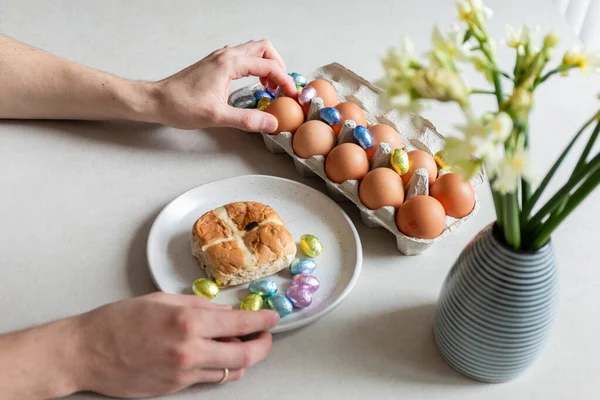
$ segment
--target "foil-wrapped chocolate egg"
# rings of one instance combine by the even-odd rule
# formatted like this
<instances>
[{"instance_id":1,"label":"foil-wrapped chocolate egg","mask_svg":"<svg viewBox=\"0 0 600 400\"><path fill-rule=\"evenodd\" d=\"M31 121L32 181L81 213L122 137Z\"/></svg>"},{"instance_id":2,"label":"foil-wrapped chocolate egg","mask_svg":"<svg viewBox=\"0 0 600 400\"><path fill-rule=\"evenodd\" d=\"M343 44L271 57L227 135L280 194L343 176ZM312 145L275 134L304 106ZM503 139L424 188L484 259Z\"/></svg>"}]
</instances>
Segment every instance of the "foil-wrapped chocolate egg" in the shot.
<instances>
[{"instance_id":1,"label":"foil-wrapped chocolate egg","mask_svg":"<svg viewBox=\"0 0 600 400\"><path fill-rule=\"evenodd\" d=\"M320 288L320 283L318 279L313 275L301 273L301 274L294 275L291 285L295 286L298 285L306 286L311 293L315 292Z\"/></svg>"},{"instance_id":2,"label":"foil-wrapped chocolate egg","mask_svg":"<svg viewBox=\"0 0 600 400\"><path fill-rule=\"evenodd\" d=\"M269 98L267 99L272 100L275 98L270 93L264 90L258 90L254 92L254 96L257 102L264 98Z\"/></svg>"},{"instance_id":3,"label":"foil-wrapped chocolate egg","mask_svg":"<svg viewBox=\"0 0 600 400\"><path fill-rule=\"evenodd\" d=\"M281 317L285 317L285 316L290 314L293 310L293 304L285 295L281 294L275 294L267 299L267 304L269 308L277 312Z\"/></svg>"},{"instance_id":4,"label":"foil-wrapped chocolate egg","mask_svg":"<svg viewBox=\"0 0 600 400\"><path fill-rule=\"evenodd\" d=\"M295 258L290 265L290 271L292 275L303 274L311 274L316 269L317 265L315 261L311 258Z\"/></svg>"},{"instance_id":5,"label":"foil-wrapped chocolate egg","mask_svg":"<svg viewBox=\"0 0 600 400\"><path fill-rule=\"evenodd\" d=\"M296 72L292 72L288 74L291 76L294 81L296 86L301 88L305 87L308 82L306 78L302 75Z\"/></svg>"},{"instance_id":6,"label":"foil-wrapped chocolate egg","mask_svg":"<svg viewBox=\"0 0 600 400\"><path fill-rule=\"evenodd\" d=\"M271 99L267 97L264 97L260 99L257 104L257 108L261 111L263 111L268 107L272 100Z\"/></svg>"},{"instance_id":7,"label":"foil-wrapped chocolate egg","mask_svg":"<svg viewBox=\"0 0 600 400\"><path fill-rule=\"evenodd\" d=\"M434 154L434 160L436 163L439 169L444 170L449 170L452 168L448 164L446 160L446 152L443 150L441 150Z\"/></svg>"},{"instance_id":8,"label":"foil-wrapped chocolate egg","mask_svg":"<svg viewBox=\"0 0 600 400\"><path fill-rule=\"evenodd\" d=\"M245 95L237 97L233 99L232 100L232 106L236 108L246 109L249 108L253 108L255 107L257 102L255 97L251 94L247 94L249 95Z\"/></svg>"},{"instance_id":9,"label":"foil-wrapped chocolate egg","mask_svg":"<svg viewBox=\"0 0 600 400\"><path fill-rule=\"evenodd\" d=\"M265 278L261 278L252 281L249 286L249 290L252 294L256 294L264 298L269 297L273 295L277 292L277 285L273 280Z\"/></svg>"},{"instance_id":10,"label":"foil-wrapped chocolate egg","mask_svg":"<svg viewBox=\"0 0 600 400\"><path fill-rule=\"evenodd\" d=\"M244 310L257 311L262 309L263 307L264 301L262 297L260 295L256 294L249 294L249 295L245 297L242 301L240 305L240 310Z\"/></svg>"},{"instance_id":11,"label":"foil-wrapped chocolate egg","mask_svg":"<svg viewBox=\"0 0 600 400\"><path fill-rule=\"evenodd\" d=\"M303 252L309 257L314 258L320 255L323 251L323 246L320 240L315 236L310 234L306 234L301 237L300 242L300 247Z\"/></svg>"},{"instance_id":12,"label":"foil-wrapped chocolate egg","mask_svg":"<svg viewBox=\"0 0 600 400\"><path fill-rule=\"evenodd\" d=\"M311 86L306 86L308 87L305 87L299 92L298 97L298 103L302 106L304 106L310 103L314 97L316 97L317 92L315 88Z\"/></svg>"},{"instance_id":13,"label":"foil-wrapped chocolate egg","mask_svg":"<svg viewBox=\"0 0 600 400\"><path fill-rule=\"evenodd\" d=\"M325 107L320 110L319 115L321 120L330 125L335 125L339 123L341 119L341 115L339 111L335 108L331 107Z\"/></svg>"},{"instance_id":14,"label":"foil-wrapped chocolate egg","mask_svg":"<svg viewBox=\"0 0 600 400\"><path fill-rule=\"evenodd\" d=\"M390 155L390 162L391 166L399 175L403 175L407 173L409 169L409 163L408 154L402 149L397 148Z\"/></svg>"},{"instance_id":15,"label":"foil-wrapped chocolate egg","mask_svg":"<svg viewBox=\"0 0 600 400\"><path fill-rule=\"evenodd\" d=\"M276 88L272 88L266 85L265 90L267 92L271 95L272 99L276 98L278 94L278 87Z\"/></svg>"},{"instance_id":16,"label":"foil-wrapped chocolate egg","mask_svg":"<svg viewBox=\"0 0 600 400\"><path fill-rule=\"evenodd\" d=\"M294 307L299 308L304 308L309 306L312 302L312 295L310 291L308 286L302 285L293 285L288 288L286 292L286 297L290 300Z\"/></svg>"},{"instance_id":17,"label":"foil-wrapped chocolate egg","mask_svg":"<svg viewBox=\"0 0 600 400\"><path fill-rule=\"evenodd\" d=\"M353 133L353 141L365 150L370 148L373 144L373 137L369 130L364 126L359 125L354 128Z\"/></svg>"},{"instance_id":18,"label":"foil-wrapped chocolate egg","mask_svg":"<svg viewBox=\"0 0 600 400\"><path fill-rule=\"evenodd\" d=\"M217 284L211 280L206 278L201 278L194 281L192 285L193 292L197 295L205 298L210 300L216 297L220 290Z\"/></svg>"}]
</instances>

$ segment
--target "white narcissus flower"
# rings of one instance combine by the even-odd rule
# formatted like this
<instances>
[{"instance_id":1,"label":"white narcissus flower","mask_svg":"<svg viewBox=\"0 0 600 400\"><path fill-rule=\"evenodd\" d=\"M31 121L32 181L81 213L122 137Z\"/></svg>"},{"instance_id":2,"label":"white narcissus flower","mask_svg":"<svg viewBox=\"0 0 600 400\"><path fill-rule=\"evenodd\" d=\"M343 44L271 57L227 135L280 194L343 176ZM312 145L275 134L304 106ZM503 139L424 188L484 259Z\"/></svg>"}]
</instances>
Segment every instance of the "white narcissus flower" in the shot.
<instances>
[{"instance_id":1,"label":"white narcissus flower","mask_svg":"<svg viewBox=\"0 0 600 400\"><path fill-rule=\"evenodd\" d=\"M502 194L511 193L515 192L518 186L518 182L521 177L527 181L532 182L534 178L533 172L528 153L527 151L521 150L505 160L503 163L499 164L496 173L493 184L493 189Z\"/></svg>"},{"instance_id":2,"label":"white narcissus flower","mask_svg":"<svg viewBox=\"0 0 600 400\"><path fill-rule=\"evenodd\" d=\"M590 72L600 72L600 52L591 50L585 47L575 47L565 53L562 63L564 66L571 67L578 67L582 73L586 74Z\"/></svg>"},{"instance_id":3,"label":"white narcissus flower","mask_svg":"<svg viewBox=\"0 0 600 400\"><path fill-rule=\"evenodd\" d=\"M488 7L484 6L481 0L462 0L457 2L457 8L459 19L464 21L477 20L485 20L491 18L494 12Z\"/></svg>"},{"instance_id":4,"label":"white narcissus flower","mask_svg":"<svg viewBox=\"0 0 600 400\"><path fill-rule=\"evenodd\" d=\"M508 24L506 26L506 38L505 43L508 47L515 48L515 49L525 44L523 40L523 27L515 28L512 25Z\"/></svg>"},{"instance_id":5,"label":"white narcissus flower","mask_svg":"<svg viewBox=\"0 0 600 400\"><path fill-rule=\"evenodd\" d=\"M489 178L491 179L495 178L498 173L499 166L504 163L505 152L503 143L497 143L489 148L489 151L485 155L483 159L484 165Z\"/></svg>"},{"instance_id":6,"label":"white narcissus flower","mask_svg":"<svg viewBox=\"0 0 600 400\"><path fill-rule=\"evenodd\" d=\"M466 30L455 24L444 34L437 25L434 25L432 36L433 51L440 52L444 54L451 60L463 61L468 59L470 52L468 44L463 42L465 36Z\"/></svg>"},{"instance_id":7,"label":"white narcissus flower","mask_svg":"<svg viewBox=\"0 0 600 400\"><path fill-rule=\"evenodd\" d=\"M513 122L511 117L507 113L503 112L498 112L488 125L489 129L489 138L496 142L505 142L508 138L512 131L513 127Z\"/></svg>"},{"instance_id":8,"label":"white narcissus flower","mask_svg":"<svg viewBox=\"0 0 600 400\"><path fill-rule=\"evenodd\" d=\"M444 102L451 101L457 101L462 108L468 105L468 97L471 91L470 87L467 84L457 73L449 69L432 66L428 68L419 70L412 81L412 85L415 91L423 98L433 99Z\"/></svg>"}]
</instances>

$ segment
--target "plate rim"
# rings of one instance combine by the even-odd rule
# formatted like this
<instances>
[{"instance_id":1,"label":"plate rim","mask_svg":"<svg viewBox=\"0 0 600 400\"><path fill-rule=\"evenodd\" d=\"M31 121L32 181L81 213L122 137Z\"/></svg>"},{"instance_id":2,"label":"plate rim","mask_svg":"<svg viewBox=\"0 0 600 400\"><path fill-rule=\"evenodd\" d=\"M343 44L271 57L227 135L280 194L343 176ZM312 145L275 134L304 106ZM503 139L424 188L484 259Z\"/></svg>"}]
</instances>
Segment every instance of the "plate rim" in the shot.
<instances>
[{"instance_id":1,"label":"plate rim","mask_svg":"<svg viewBox=\"0 0 600 400\"><path fill-rule=\"evenodd\" d=\"M356 263L350 280L338 297L320 311L312 315L302 319L291 322L285 325L277 325L269 331L272 333L279 333L297 329L307 325L311 324L336 309L349 294L356 285L362 271L363 261L363 257L362 244L357 230L354 224L345 211L340 207L338 203L320 191L303 183L294 180L276 176L259 174L247 174L221 179L212 180L190 188L182 192L167 203L155 217L150 228L146 244L146 250L147 266L154 284L159 291L166 293L161 287L155 276L151 265L150 244L157 231L157 222L172 204L188 193L201 187L212 184L243 179L252 179L254 178L281 181L302 187L307 190L321 197L323 200L331 202L335 205L350 228L356 244Z\"/></svg>"}]
</instances>

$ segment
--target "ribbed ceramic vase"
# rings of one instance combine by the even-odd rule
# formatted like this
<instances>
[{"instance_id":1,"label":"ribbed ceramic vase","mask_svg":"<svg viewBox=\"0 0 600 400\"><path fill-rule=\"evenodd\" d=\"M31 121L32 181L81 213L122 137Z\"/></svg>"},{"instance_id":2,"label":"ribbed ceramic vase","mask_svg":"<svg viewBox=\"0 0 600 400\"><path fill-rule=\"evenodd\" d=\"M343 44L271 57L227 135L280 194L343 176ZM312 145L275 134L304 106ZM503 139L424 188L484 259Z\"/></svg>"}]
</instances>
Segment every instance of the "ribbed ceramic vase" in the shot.
<instances>
[{"instance_id":1,"label":"ribbed ceramic vase","mask_svg":"<svg viewBox=\"0 0 600 400\"><path fill-rule=\"evenodd\" d=\"M464 249L446 277L438 301L434 324L434 335L439 352L449 365L462 374L480 381L493 383L508 381L518 376L537 359L550 333L556 311L558 292L557 271L552 243L535 252L516 251L508 247L494 232L493 226L489 226L479 233Z\"/></svg>"}]
</instances>

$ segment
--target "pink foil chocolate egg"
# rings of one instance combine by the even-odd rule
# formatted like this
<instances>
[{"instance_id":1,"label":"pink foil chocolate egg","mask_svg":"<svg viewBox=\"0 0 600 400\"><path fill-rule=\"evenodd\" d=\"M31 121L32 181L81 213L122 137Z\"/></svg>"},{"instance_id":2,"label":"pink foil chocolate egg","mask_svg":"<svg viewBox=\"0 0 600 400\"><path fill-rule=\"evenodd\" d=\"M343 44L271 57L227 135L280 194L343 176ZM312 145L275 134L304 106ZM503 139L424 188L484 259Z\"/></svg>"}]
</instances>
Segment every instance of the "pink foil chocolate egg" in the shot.
<instances>
[{"instance_id":1,"label":"pink foil chocolate egg","mask_svg":"<svg viewBox=\"0 0 600 400\"><path fill-rule=\"evenodd\" d=\"M294 307L299 308L304 308L309 306L312 302L312 296L308 286L306 285L292 285L287 289L286 296L290 300Z\"/></svg>"},{"instance_id":2,"label":"pink foil chocolate egg","mask_svg":"<svg viewBox=\"0 0 600 400\"><path fill-rule=\"evenodd\" d=\"M312 293L316 292L319 288L320 284L319 280L313 275L301 273L294 276L292 280L292 285L294 286L299 285L303 285L308 286L308 290Z\"/></svg>"}]
</instances>

